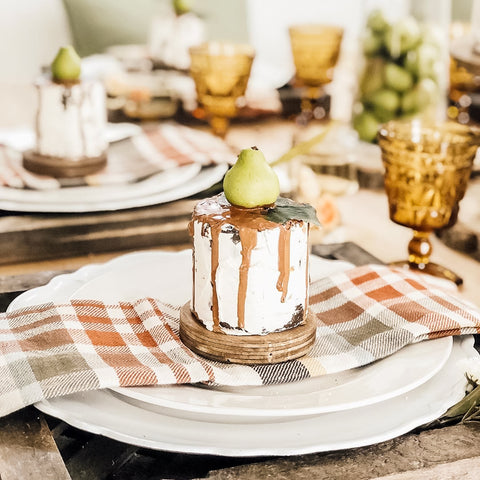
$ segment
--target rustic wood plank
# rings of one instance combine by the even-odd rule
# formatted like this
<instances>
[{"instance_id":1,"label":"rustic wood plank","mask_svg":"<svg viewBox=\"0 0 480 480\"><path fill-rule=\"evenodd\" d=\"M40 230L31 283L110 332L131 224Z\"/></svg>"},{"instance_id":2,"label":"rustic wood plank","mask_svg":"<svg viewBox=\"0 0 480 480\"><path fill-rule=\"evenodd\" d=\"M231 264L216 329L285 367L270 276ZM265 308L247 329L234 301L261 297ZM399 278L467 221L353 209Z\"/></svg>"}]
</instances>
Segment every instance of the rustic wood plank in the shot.
<instances>
[{"instance_id":1,"label":"rustic wood plank","mask_svg":"<svg viewBox=\"0 0 480 480\"><path fill-rule=\"evenodd\" d=\"M480 456L477 457L461 460L446 464L438 465L434 467L424 469L405 472L386 476L378 477L374 480L449 480L457 479L468 480L478 480L480 473Z\"/></svg>"},{"instance_id":2,"label":"rustic wood plank","mask_svg":"<svg viewBox=\"0 0 480 480\"><path fill-rule=\"evenodd\" d=\"M45 271L33 273L16 275L0 276L0 293L10 293L21 292L33 288L44 285L56 276L71 272L71 270L52 270L50 271Z\"/></svg>"},{"instance_id":3,"label":"rustic wood plank","mask_svg":"<svg viewBox=\"0 0 480 480\"><path fill-rule=\"evenodd\" d=\"M475 231L470 227L461 222L460 222L449 229L443 230L436 232L436 236L444 242L449 247L462 252L470 256L480 262L480 231Z\"/></svg>"},{"instance_id":4,"label":"rustic wood plank","mask_svg":"<svg viewBox=\"0 0 480 480\"><path fill-rule=\"evenodd\" d=\"M476 177L470 181L465 197L461 201L459 205L458 221L452 228L442 230L436 233L437 237L450 248L464 253L474 259L480 262L480 178Z\"/></svg>"},{"instance_id":5,"label":"rustic wood plank","mask_svg":"<svg viewBox=\"0 0 480 480\"><path fill-rule=\"evenodd\" d=\"M480 425L459 425L455 426L409 434L375 445L343 451L281 458L211 472L207 478L211 480L249 480L253 478L274 478L278 480L288 480L292 478L310 480L371 480L407 472L415 473L424 471L439 465L453 464L461 460L470 460L474 463L479 457ZM348 425L339 425L339 428L348 428ZM427 478L442 478L431 475ZM457 464L459 470L463 465Z\"/></svg>"},{"instance_id":6,"label":"rustic wood plank","mask_svg":"<svg viewBox=\"0 0 480 480\"><path fill-rule=\"evenodd\" d=\"M24 262L132 249L148 248L190 242L187 227L196 200L181 200L171 203L142 208L121 211L83 214L47 214L9 215L0 217L0 265L20 262Z\"/></svg>"},{"instance_id":7,"label":"rustic wood plank","mask_svg":"<svg viewBox=\"0 0 480 480\"><path fill-rule=\"evenodd\" d=\"M107 478L122 468L125 463L138 449L138 447L126 444L97 435L93 437L86 443L66 462L68 469L72 476L73 480L102 480Z\"/></svg>"},{"instance_id":8,"label":"rustic wood plank","mask_svg":"<svg viewBox=\"0 0 480 480\"><path fill-rule=\"evenodd\" d=\"M0 419L0 480L36 479L49 480L70 480L71 478L66 468L43 416L32 407L20 411Z\"/></svg>"}]
</instances>

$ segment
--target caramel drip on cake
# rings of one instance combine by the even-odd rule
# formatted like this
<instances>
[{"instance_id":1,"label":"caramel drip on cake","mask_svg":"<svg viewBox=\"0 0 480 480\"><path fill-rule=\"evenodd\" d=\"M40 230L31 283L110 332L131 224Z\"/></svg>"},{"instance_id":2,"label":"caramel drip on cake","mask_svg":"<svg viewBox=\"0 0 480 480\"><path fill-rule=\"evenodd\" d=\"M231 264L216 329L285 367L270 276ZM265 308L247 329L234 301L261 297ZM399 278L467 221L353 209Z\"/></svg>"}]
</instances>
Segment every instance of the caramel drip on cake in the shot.
<instances>
[{"instance_id":1,"label":"caramel drip on cake","mask_svg":"<svg viewBox=\"0 0 480 480\"><path fill-rule=\"evenodd\" d=\"M244 328L245 324L245 309L248 280L248 275L250 266L251 254L257 243L257 234L256 230L247 229L242 226L239 230L239 234L242 248L241 252L242 260L239 272L239 286L237 300L237 306L238 328Z\"/></svg>"},{"instance_id":2,"label":"caramel drip on cake","mask_svg":"<svg viewBox=\"0 0 480 480\"><path fill-rule=\"evenodd\" d=\"M281 298L281 302L284 303L287 295L290 272L290 246L291 230L284 225L280 230L278 248L279 264L278 262L279 276L276 287L282 294Z\"/></svg>"},{"instance_id":3,"label":"caramel drip on cake","mask_svg":"<svg viewBox=\"0 0 480 480\"><path fill-rule=\"evenodd\" d=\"M212 304L213 326L213 331L219 331L219 312L218 299L216 279L216 275L218 267L219 261L219 237L221 230L221 224L211 225L211 235L212 239L211 248L211 273L212 295Z\"/></svg>"},{"instance_id":4,"label":"caramel drip on cake","mask_svg":"<svg viewBox=\"0 0 480 480\"><path fill-rule=\"evenodd\" d=\"M310 284L309 267L309 261L310 263L309 254L309 247L307 243L306 250L307 248L306 257L306 264L305 268L306 274L306 295L305 304L304 319L306 318L308 306L309 306L309 288ZM305 228L309 229L310 225L307 223Z\"/></svg>"}]
</instances>

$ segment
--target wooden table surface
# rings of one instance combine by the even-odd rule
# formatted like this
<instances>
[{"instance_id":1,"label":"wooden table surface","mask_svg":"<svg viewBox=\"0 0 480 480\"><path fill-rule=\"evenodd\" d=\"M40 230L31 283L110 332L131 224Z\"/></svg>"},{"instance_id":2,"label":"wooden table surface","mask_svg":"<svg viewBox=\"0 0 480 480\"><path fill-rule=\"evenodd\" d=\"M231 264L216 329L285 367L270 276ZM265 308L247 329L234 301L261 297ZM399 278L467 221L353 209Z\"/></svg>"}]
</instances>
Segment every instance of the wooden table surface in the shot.
<instances>
[{"instance_id":1,"label":"wooden table surface","mask_svg":"<svg viewBox=\"0 0 480 480\"><path fill-rule=\"evenodd\" d=\"M287 479L293 478L340 479L378 479L401 480L413 478L426 479L480 479L480 427L471 425L459 425L432 430L414 432L380 444L344 451L287 457L246 459L191 455L149 451L77 430L58 420L43 416L32 407L0 419L0 480L7 480L23 478L60 479L143 479L176 478L242 479L264 478ZM382 191L360 190L355 194L338 199L343 226L337 231L337 240L354 242L383 261L387 262L404 258L411 231L394 224L388 218L386 198ZM0 290L4 292L20 291L47 280L53 272L74 270L85 264L104 262L127 251L120 250L100 253L93 251L87 254L34 262L17 262L0 266ZM227 138L233 145L244 146L258 145L270 158L275 158L288 148L292 137L292 126L284 122L269 122L259 125L247 125L234 127ZM480 263L472 257L449 248L437 238L432 238L434 247L433 260L450 267L463 276L464 284L457 293L475 303L479 304ZM188 239L160 247L175 249L189 248ZM467 201L480 206L480 198L471 198ZM149 243L148 248L161 248Z\"/></svg>"}]
</instances>

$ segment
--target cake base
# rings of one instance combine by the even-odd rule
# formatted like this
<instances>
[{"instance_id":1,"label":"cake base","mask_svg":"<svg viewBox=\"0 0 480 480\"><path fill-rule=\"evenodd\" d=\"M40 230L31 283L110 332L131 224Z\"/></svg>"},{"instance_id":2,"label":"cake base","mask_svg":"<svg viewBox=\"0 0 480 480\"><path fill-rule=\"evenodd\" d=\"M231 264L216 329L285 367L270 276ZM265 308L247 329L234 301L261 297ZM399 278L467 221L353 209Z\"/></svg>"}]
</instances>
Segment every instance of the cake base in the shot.
<instances>
[{"instance_id":1,"label":"cake base","mask_svg":"<svg viewBox=\"0 0 480 480\"><path fill-rule=\"evenodd\" d=\"M306 322L290 329L263 335L229 335L222 332L214 332L207 330L203 324L196 319L190 308L190 301L181 308L180 315L180 338L187 347L196 353L209 359L228 363L249 364L269 364L278 363L298 358L305 355L311 348L315 342L316 326L314 315L308 311Z\"/></svg>"},{"instance_id":2,"label":"cake base","mask_svg":"<svg viewBox=\"0 0 480 480\"><path fill-rule=\"evenodd\" d=\"M41 155L31 150L24 153L23 158L23 167L34 173L61 178L68 178L81 177L95 173L102 169L107 164L107 154L105 153L96 157L86 157L76 160L71 160L64 158Z\"/></svg>"}]
</instances>

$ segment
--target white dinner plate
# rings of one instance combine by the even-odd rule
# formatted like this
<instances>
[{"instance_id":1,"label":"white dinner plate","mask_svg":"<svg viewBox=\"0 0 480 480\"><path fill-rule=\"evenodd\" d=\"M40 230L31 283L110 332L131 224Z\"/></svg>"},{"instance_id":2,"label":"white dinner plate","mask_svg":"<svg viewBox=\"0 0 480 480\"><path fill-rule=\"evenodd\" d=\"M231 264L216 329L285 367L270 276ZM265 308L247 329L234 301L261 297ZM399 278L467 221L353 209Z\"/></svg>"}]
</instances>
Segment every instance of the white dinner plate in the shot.
<instances>
[{"instance_id":1,"label":"white dinner plate","mask_svg":"<svg viewBox=\"0 0 480 480\"><path fill-rule=\"evenodd\" d=\"M33 191L23 190L16 192L12 188L0 187L0 209L11 211L55 213L76 213L102 211L109 211L155 205L185 198L207 189L222 179L228 168L226 163L200 169L196 166L190 166L184 170L178 170L179 176L175 178L175 172L157 174L169 182L168 187L156 177L149 178L140 182L120 186L86 187L77 187L87 189L84 195L66 202L62 202L63 189L52 191ZM88 193L92 187L102 191L102 195L102 199L96 198L90 202ZM112 191L116 191L113 200L111 197ZM36 198L32 200L29 195L35 194ZM106 190L105 198L103 195Z\"/></svg>"},{"instance_id":2,"label":"white dinner plate","mask_svg":"<svg viewBox=\"0 0 480 480\"><path fill-rule=\"evenodd\" d=\"M359 447L376 443L396 437L438 417L463 397L466 384L464 366L468 359L478 358L478 354L473 347L473 336L455 338L452 353L444 367L431 379L412 391L377 404L345 411L328 413L291 421L263 423L238 423L234 424L187 419L164 415L134 406L120 399L107 390L102 390L66 396L35 404L43 412L57 417L78 428L141 447L178 452L232 456L294 455Z\"/></svg>"},{"instance_id":3,"label":"white dinner plate","mask_svg":"<svg viewBox=\"0 0 480 480\"><path fill-rule=\"evenodd\" d=\"M449 357L452 343L451 336L409 346L382 360L365 367L283 385L216 389L174 385L165 386L118 388L114 391L126 397L126 401L146 409L163 412L167 410L173 415L194 419L196 414L208 415L214 420L243 421L263 421L291 417L297 417L354 408L380 402L409 391L427 381L440 370ZM103 265L85 267L74 273L56 278L46 286L28 292L19 297L10 305L9 310L48 301L62 302L72 298L99 300L106 302L128 301L144 297L152 297L171 304L180 306L189 300L191 292L191 250L179 252L140 252L119 257ZM347 263L322 259L312 255L310 263L310 272L312 280L352 266Z\"/></svg>"}]
</instances>

